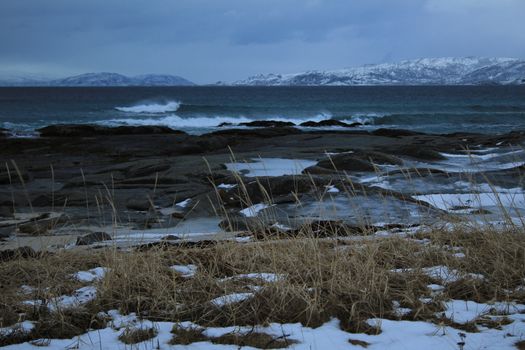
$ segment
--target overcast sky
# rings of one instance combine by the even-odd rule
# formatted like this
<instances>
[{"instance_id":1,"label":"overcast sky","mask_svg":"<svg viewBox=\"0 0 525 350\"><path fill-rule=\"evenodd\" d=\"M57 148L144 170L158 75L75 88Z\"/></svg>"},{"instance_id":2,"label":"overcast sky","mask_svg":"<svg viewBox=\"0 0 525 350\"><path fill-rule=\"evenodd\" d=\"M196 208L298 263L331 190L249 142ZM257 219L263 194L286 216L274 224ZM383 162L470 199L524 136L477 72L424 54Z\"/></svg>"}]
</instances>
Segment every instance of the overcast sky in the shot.
<instances>
[{"instance_id":1,"label":"overcast sky","mask_svg":"<svg viewBox=\"0 0 525 350\"><path fill-rule=\"evenodd\" d=\"M369 63L380 63L420 57L465 56L486 56L525 57L525 0L36 0L0 0L0 71L21 71L59 76L96 71L110 71L124 74L163 73L180 75L198 83L235 80L259 73L283 73L317 69L334 69Z\"/></svg>"}]
</instances>

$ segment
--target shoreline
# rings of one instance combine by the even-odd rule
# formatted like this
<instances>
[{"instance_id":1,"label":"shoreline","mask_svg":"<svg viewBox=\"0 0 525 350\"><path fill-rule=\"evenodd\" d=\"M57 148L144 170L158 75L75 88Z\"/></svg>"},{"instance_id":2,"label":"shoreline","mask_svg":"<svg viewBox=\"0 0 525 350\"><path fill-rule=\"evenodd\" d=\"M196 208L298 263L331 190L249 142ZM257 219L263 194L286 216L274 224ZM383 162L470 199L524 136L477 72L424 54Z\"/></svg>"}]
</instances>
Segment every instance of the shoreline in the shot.
<instances>
[{"instance_id":1,"label":"shoreline","mask_svg":"<svg viewBox=\"0 0 525 350\"><path fill-rule=\"evenodd\" d=\"M116 348L127 345L163 349L178 346L279 348L419 347L424 343L439 349L456 343L472 346L521 346L525 334L524 253L523 221L525 206L522 175L525 168L524 133L431 135L400 130L307 132L288 127L228 130L197 136L156 127L113 129L93 129L73 126L49 128L55 136L26 139L0 138L0 156L5 169L0 172L0 234L5 237L0 243L0 345L15 350L31 346Z\"/></svg>"},{"instance_id":2,"label":"shoreline","mask_svg":"<svg viewBox=\"0 0 525 350\"><path fill-rule=\"evenodd\" d=\"M0 138L0 157L4 166L0 174L0 201L4 207L0 224L2 237L12 244L0 243L0 249L12 249L14 235L23 241L34 242L33 236L53 236L69 232L71 238L61 247L72 247L74 238L101 230L117 239L116 231L122 229L162 238L155 230L165 230L165 236L181 236L200 233L209 238L211 234L245 229L258 219L266 226L278 225L296 228L307 222L330 220L354 227L408 224L423 225L471 216L504 222L509 218L489 202L497 200L510 206L518 204L521 213L523 189L516 189L525 159L525 153L519 148L525 141L525 132L512 132L502 135L456 133L444 135L426 134L396 129L308 131L278 124L273 127L245 129L227 129L201 135L191 135L165 127L151 126L114 128L86 125L59 125L43 128L41 137L29 139ZM469 206L461 201L477 201L476 192L485 201ZM455 203L451 210L443 196ZM519 201L505 199L511 195L520 197ZM500 198L489 195L495 190ZM293 203L301 203L302 211Z\"/></svg>"}]
</instances>

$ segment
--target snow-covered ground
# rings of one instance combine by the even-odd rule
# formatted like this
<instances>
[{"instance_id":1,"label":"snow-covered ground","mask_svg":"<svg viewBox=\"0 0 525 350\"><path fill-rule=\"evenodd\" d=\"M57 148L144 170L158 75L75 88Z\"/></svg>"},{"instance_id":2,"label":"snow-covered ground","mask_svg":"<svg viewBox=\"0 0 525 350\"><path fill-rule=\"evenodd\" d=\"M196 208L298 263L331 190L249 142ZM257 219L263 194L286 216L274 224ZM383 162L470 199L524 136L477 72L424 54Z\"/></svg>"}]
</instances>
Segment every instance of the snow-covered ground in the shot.
<instances>
[{"instance_id":1,"label":"snow-covered ground","mask_svg":"<svg viewBox=\"0 0 525 350\"><path fill-rule=\"evenodd\" d=\"M227 163L225 164L228 170L240 173L247 177L281 176L286 175L295 175L300 174L305 169L316 164L317 162L309 160L299 159L269 158L253 158L251 162L239 162Z\"/></svg>"},{"instance_id":2,"label":"snow-covered ground","mask_svg":"<svg viewBox=\"0 0 525 350\"><path fill-rule=\"evenodd\" d=\"M244 334L255 331L268 334L276 338L285 338L296 343L289 345L289 349L321 350L326 349L363 349L366 343L368 349L416 350L427 349L461 349L458 343L465 342L463 349L516 349L514 344L525 339L525 315L515 312L506 316L513 322L498 329L483 328L477 333L470 333L447 326L438 326L429 322L380 319L370 319L367 323L380 327L382 331L380 335L355 334L344 332L339 325L339 320L333 319L317 328L304 327L300 324L283 324L273 323L267 326L251 327L216 327L204 329L203 334L208 337L218 337L229 333ZM113 319L109 327L99 330L93 330L72 339L51 339L45 349L109 349L164 349L179 348L201 350L215 349L230 350L238 350L239 346L214 344L209 341L202 341L183 346L179 345L168 345L173 336L171 331L175 325L182 328L200 328L199 325L188 322L177 323L140 320L133 314L121 316L115 309L106 313ZM448 304L449 309L447 313L453 315L456 322L470 320L484 314L486 310L485 306L480 306L472 302L454 301ZM141 329L154 328L158 334L153 338L132 346L124 344L118 339L125 329ZM8 350L42 349L42 347L26 343L4 347ZM31 323L27 322L22 326L29 331L32 327ZM0 329L4 333L7 329Z\"/></svg>"}]
</instances>

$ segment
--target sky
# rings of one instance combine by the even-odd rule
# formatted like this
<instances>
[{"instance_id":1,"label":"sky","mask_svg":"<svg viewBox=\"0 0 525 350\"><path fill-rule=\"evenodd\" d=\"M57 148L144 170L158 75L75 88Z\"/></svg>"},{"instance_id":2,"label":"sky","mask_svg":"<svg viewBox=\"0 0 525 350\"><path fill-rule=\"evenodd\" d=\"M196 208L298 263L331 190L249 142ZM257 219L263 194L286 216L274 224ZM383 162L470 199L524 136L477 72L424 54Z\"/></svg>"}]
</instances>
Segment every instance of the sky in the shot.
<instances>
[{"instance_id":1,"label":"sky","mask_svg":"<svg viewBox=\"0 0 525 350\"><path fill-rule=\"evenodd\" d=\"M525 58L525 0L45 0L0 0L0 72L25 72L57 77L90 72L115 72L128 75L151 73L177 74L197 83L212 83L220 80L229 82L260 73L291 73L312 70L336 69L371 63L382 63L422 57L469 56L493 56Z\"/></svg>"}]
</instances>

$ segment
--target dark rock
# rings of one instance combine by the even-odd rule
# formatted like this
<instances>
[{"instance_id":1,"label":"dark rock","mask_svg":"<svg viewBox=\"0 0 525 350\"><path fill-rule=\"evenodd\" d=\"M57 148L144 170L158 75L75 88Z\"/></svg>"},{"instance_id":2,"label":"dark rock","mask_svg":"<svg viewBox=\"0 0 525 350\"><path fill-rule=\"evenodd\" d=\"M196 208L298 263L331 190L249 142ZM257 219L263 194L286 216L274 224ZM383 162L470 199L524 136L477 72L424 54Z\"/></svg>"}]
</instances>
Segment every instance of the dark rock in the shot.
<instances>
[{"instance_id":1,"label":"dark rock","mask_svg":"<svg viewBox=\"0 0 525 350\"><path fill-rule=\"evenodd\" d=\"M348 225L340 221L320 220L309 223L303 225L297 230L289 233L295 235L301 235L312 236L321 238L326 237L346 236L355 235L364 235L372 233L378 230L375 227L355 226Z\"/></svg>"},{"instance_id":2,"label":"dark rock","mask_svg":"<svg viewBox=\"0 0 525 350\"><path fill-rule=\"evenodd\" d=\"M88 245L104 241L112 240L112 237L108 234L104 232L94 232L77 238L76 244L77 246Z\"/></svg>"},{"instance_id":3,"label":"dark rock","mask_svg":"<svg viewBox=\"0 0 525 350\"><path fill-rule=\"evenodd\" d=\"M4 128L0 128L0 138L7 137L8 135L8 130Z\"/></svg>"},{"instance_id":4,"label":"dark rock","mask_svg":"<svg viewBox=\"0 0 525 350\"><path fill-rule=\"evenodd\" d=\"M152 208L152 204L149 199L139 199L131 198L133 199L129 199L126 203L126 208L131 210L140 211L148 211Z\"/></svg>"},{"instance_id":5,"label":"dark rock","mask_svg":"<svg viewBox=\"0 0 525 350\"><path fill-rule=\"evenodd\" d=\"M396 149L395 152L396 154L400 154L408 156L415 158L426 160L443 160L447 158L442 155L437 151L427 148L423 147L420 145L407 145L409 146L404 146Z\"/></svg>"},{"instance_id":6,"label":"dark rock","mask_svg":"<svg viewBox=\"0 0 525 350\"><path fill-rule=\"evenodd\" d=\"M4 226L0 227L0 239L4 239L8 238L13 234L16 232L16 226L12 225L10 226Z\"/></svg>"},{"instance_id":7,"label":"dark rock","mask_svg":"<svg viewBox=\"0 0 525 350\"><path fill-rule=\"evenodd\" d=\"M324 168L332 170L345 171L364 171L369 172L375 170L375 167L369 162L353 155L352 153L341 154L335 155L329 158L326 158L318 162L317 166Z\"/></svg>"},{"instance_id":8,"label":"dark rock","mask_svg":"<svg viewBox=\"0 0 525 350\"><path fill-rule=\"evenodd\" d=\"M316 165L307 168L302 171L303 174L320 175L326 175L333 174L337 173L337 171L333 169L325 168Z\"/></svg>"},{"instance_id":9,"label":"dark rock","mask_svg":"<svg viewBox=\"0 0 525 350\"><path fill-rule=\"evenodd\" d=\"M217 136L218 135L229 137L229 145L234 144L238 141L237 138L239 137L243 137L251 139L256 138L268 138L284 136L304 133L302 131L294 127L274 127L272 128L248 129L233 129L221 130L208 134L209 135Z\"/></svg>"},{"instance_id":10,"label":"dark rock","mask_svg":"<svg viewBox=\"0 0 525 350\"><path fill-rule=\"evenodd\" d=\"M222 123L221 123L217 126L219 127L223 127L235 125L232 123L228 122L224 122Z\"/></svg>"},{"instance_id":11,"label":"dark rock","mask_svg":"<svg viewBox=\"0 0 525 350\"><path fill-rule=\"evenodd\" d=\"M173 218L178 219L184 219L186 217L186 213L178 211L176 211L172 213L169 215Z\"/></svg>"},{"instance_id":12,"label":"dark rock","mask_svg":"<svg viewBox=\"0 0 525 350\"><path fill-rule=\"evenodd\" d=\"M255 127L286 127L295 126L295 123L291 122L280 121L268 120L259 120L255 121L242 123L238 124L242 126Z\"/></svg>"},{"instance_id":13,"label":"dark rock","mask_svg":"<svg viewBox=\"0 0 525 350\"><path fill-rule=\"evenodd\" d=\"M18 231L22 233L33 235L44 235L50 230L56 227L62 221L61 217L55 217L49 218L50 215L46 213L34 219L27 223L22 224L18 226Z\"/></svg>"},{"instance_id":14,"label":"dark rock","mask_svg":"<svg viewBox=\"0 0 525 350\"><path fill-rule=\"evenodd\" d=\"M170 234L170 235L165 236L160 240L163 241L173 241L182 239L178 236Z\"/></svg>"},{"instance_id":15,"label":"dark rock","mask_svg":"<svg viewBox=\"0 0 525 350\"><path fill-rule=\"evenodd\" d=\"M312 192L330 183L330 178L319 176L304 176L285 176L262 178L257 181L253 181L245 183L241 195L237 188L230 191L224 191L224 195L219 194L224 203L230 205L240 205L246 198L250 198L251 201L255 203L261 202L266 200L268 195L272 198L282 201L288 201L292 200L288 196L292 193L299 196L306 193Z\"/></svg>"},{"instance_id":16,"label":"dark rock","mask_svg":"<svg viewBox=\"0 0 525 350\"><path fill-rule=\"evenodd\" d=\"M389 175L393 176L394 175L398 175L400 174L404 176L404 177L409 176L414 176L421 177L439 175L448 175L448 172L439 169L429 168L412 168L410 169L405 169L393 170L389 171Z\"/></svg>"},{"instance_id":17,"label":"dark rock","mask_svg":"<svg viewBox=\"0 0 525 350\"><path fill-rule=\"evenodd\" d=\"M149 134L185 134L184 132L176 130L163 126L131 126L109 127L87 124L59 124L57 125L51 125L37 130L42 137L89 137L101 135L126 135Z\"/></svg>"},{"instance_id":18,"label":"dark rock","mask_svg":"<svg viewBox=\"0 0 525 350\"><path fill-rule=\"evenodd\" d=\"M4 262L17 259L20 258L30 258L35 257L38 255L35 251L35 250L30 247L26 246L22 247L0 251L0 262Z\"/></svg>"},{"instance_id":19,"label":"dark rock","mask_svg":"<svg viewBox=\"0 0 525 350\"><path fill-rule=\"evenodd\" d=\"M17 172L11 171L10 175L6 170L5 172L5 165L4 168L0 172L0 184L12 184L24 182L28 182L31 178L29 174L25 171L21 169L20 168L20 172Z\"/></svg>"},{"instance_id":20,"label":"dark rock","mask_svg":"<svg viewBox=\"0 0 525 350\"><path fill-rule=\"evenodd\" d=\"M376 136L393 137L412 136L417 135L421 135L421 133L416 132L408 130L398 129L393 129L381 128L371 132L371 135L372 134Z\"/></svg>"},{"instance_id":21,"label":"dark rock","mask_svg":"<svg viewBox=\"0 0 525 350\"><path fill-rule=\"evenodd\" d=\"M156 126L150 125L152 126L121 126L114 128L107 128L104 132L105 135L138 135L138 134L142 135L147 134L187 134L184 132L179 130L175 130L165 126Z\"/></svg>"},{"instance_id":22,"label":"dark rock","mask_svg":"<svg viewBox=\"0 0 525 350\"><path fill-rule=\"evenodd\" d=\"M167 164L141 164L140 162L136 162L139 164L133 166L126 171L126 175L129 177L139 177L146 176L148 175L157 173L168 170L172 167L171 166Z\"/></svg>"},{"instance_id":23,"label":"dark rock","mask_svg":"<svg viewBox=\"0 0 525 350\"><path fill-rule=\"evenodd\" d=\"M201 137L198 139L197 144L203 151L204 152L208 152L220 150L225 148L229 145L230 141L226 137L218 136L213 136L205 135Z\"/></svg>"},{"instance_id":24,"label":"dark rock","mask_svg":"<svg viewBox=\"0 0 525 350\"><path fill-rule=\"evenodd\" d=\"M479 209L477 209L470 212L470 214L477 215L488 215L492 214L492 212L488 210L481 208Z\"/></svg>"},{"instance_id":25,"label":"dark rock","mask_svg":"<svg viewBox=\"0 0 525 350\"><path fill-rule=\"evenodd\" d=\"M229 232L244 231L251 231L253 232L259 230L263 226L260 220L255 218L241 217L231 217L221 221L219 224L219 227L224 230Z\"/></svg>"},{"instance_id":26,"label":"dark rock","mask_svg":"<svg viewBox=\"0 0 525 350\"><path fill-rule=\"evenodd\" d=\"M326 119L328 120L324 120L317 122L313 121L309 121L301 123L300 126L307 127L328 127L332 126L345 127L355 127L363 125L360 123L351 123L351 124L337 120L333 119Z\"/></svg>"},{"instance_id":27,"label":"dark rock","mask_svg":"<svg viewBox=\"0 0 525 350\"><path fill-rule=\"evenodd\" d=\"M77 203L79 198L82 202L82 204L85 204L86 198L85 194L72 192L73 193L63 194L55 193L54 195L48 194L42 194L38 195L34 198L31 201L33 207L55 207L59 206L60 207L66 205L72 205ZM76 198L69 198L70 195Z\"/></svg>"},{"instance_id":28,"label":"dark rock","mask_svg":"<svg viewBox=\"0 0 525 350\"><path fill-rule=\"evenodd\" d=\"M403 163L402 159L392 155L380 152L374 151L369 151L357 150L347 154L350 154L356 158L376 164L402 165Z\"/></svg>"},{"instance_id":29,"label":"dark rock","mask_svg":"<svg viewBox=\"0 0 525 350\"><path fill-rule=\"evenodd\" d=\"M13 215L13 206L11 205L0 205L0 217L7 218L11 218Z\"/></svg>"}]
</instances>

